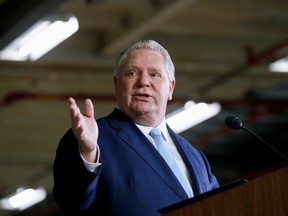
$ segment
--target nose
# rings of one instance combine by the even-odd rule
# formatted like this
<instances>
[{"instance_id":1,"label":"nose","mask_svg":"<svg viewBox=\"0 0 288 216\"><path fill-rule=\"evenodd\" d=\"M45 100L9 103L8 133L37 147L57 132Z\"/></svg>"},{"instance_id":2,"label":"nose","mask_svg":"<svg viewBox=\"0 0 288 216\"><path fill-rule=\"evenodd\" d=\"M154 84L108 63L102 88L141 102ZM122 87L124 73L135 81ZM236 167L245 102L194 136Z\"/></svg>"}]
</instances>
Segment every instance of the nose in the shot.
<instances>
[{"instance_id":1,"label":"nose","mask_svg":"<svg viewBox=\"0 0 288 216\"><path fill-rule=\"evenodd\" d=\"M138 85L142 87L147 86L147 87L150 86L151 82L150 83L150 78L147 74L141 73L143 74L139 75L138 81Z\"/></svg>"}]
</instances>

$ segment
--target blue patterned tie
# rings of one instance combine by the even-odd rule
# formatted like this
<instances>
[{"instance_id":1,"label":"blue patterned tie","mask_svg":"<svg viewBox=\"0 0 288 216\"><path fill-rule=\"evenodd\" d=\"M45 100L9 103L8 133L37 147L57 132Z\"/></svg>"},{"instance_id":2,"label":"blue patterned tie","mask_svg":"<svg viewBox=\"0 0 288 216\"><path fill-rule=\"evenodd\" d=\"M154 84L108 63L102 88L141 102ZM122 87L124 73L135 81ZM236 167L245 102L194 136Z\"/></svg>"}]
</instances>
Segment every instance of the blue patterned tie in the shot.
<instances>
[{"instance_id":1,"label":"blue patterned tie","mask_svg":"<svg viewBox=\"0 0 288 216\"><path fill-rule=\"evenodd\" d=\"M165 160L177 178L188 195L190 197L194 196L193 195L193 191L191 195L191 190L189 190L189 188L187 184L187 181L185 181L184 177L176 163L176 162L172 155L167 148L165 144L165 141L162 136L161 131L161 130L157 128L153 128L150 132L149 134L154 140L158 151Z\"/></svg>"}]
</instances>

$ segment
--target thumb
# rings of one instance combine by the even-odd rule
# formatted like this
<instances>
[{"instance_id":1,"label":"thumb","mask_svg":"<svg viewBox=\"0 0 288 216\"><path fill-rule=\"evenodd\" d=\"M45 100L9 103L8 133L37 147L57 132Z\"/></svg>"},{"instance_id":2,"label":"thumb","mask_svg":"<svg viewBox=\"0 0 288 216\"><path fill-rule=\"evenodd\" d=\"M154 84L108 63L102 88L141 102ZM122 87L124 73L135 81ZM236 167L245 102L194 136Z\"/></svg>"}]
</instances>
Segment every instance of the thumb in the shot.
<instances>
[{"instance_id":1,"label":"thumb","mask_svg":"<svg viewBox=\"0 0 288 216\"><path fill-rule=\"evenodd\" d=\"M92 101L90 99L86 99L85 102L84 115L88 117L94 117L94 109Z\"/></svg>"}]
</instances>

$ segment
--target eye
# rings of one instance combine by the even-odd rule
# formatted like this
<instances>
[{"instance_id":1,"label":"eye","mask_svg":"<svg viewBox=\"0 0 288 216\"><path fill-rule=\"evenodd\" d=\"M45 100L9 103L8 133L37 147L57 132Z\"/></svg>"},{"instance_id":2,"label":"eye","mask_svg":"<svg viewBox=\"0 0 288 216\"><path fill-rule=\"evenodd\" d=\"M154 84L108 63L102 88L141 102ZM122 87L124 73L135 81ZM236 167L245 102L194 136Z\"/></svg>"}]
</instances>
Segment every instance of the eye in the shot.
<instances>
[{"instance_id":1,"label":"eye","mask_svg":"<svg viewBox=\"0 0 288 216\"><path fill-rule=\"evenodd\" d=\"M128 70L130 71L126 71L125 76L127 77L131 77L139 75L138 74L138 72L134 70Z\"/></svg>"},{"instance_id":2,"label":"eye","mask_svg":"<svg viewBox=\"0 0 288 216\"><path fill-rule=\"evenodd\" d=\"M152 75L150 76L157 78L161 78L162 76L162 74L158 72L154 72L150 74Z\"/></svg>"}]
</instances>

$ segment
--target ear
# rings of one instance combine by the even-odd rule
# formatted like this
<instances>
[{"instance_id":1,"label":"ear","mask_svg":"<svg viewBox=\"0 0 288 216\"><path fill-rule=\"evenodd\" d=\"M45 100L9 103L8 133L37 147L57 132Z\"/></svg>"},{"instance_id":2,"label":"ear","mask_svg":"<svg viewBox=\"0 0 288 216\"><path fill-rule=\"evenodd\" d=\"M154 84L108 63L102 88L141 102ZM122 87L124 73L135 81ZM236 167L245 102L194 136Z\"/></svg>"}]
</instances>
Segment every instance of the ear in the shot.
<instances>
[{"instance_id":1,"label":"ear","mask_svg":"<svg viewBox=\"0 0 288 216\"><path fill-rule=\"evenodd\" d=\"M169 88L169 94L168 101L172 100L172 98L175 86L176 82L177 81L174 80L170 81Z\"/></svg>"}]
</instances>

